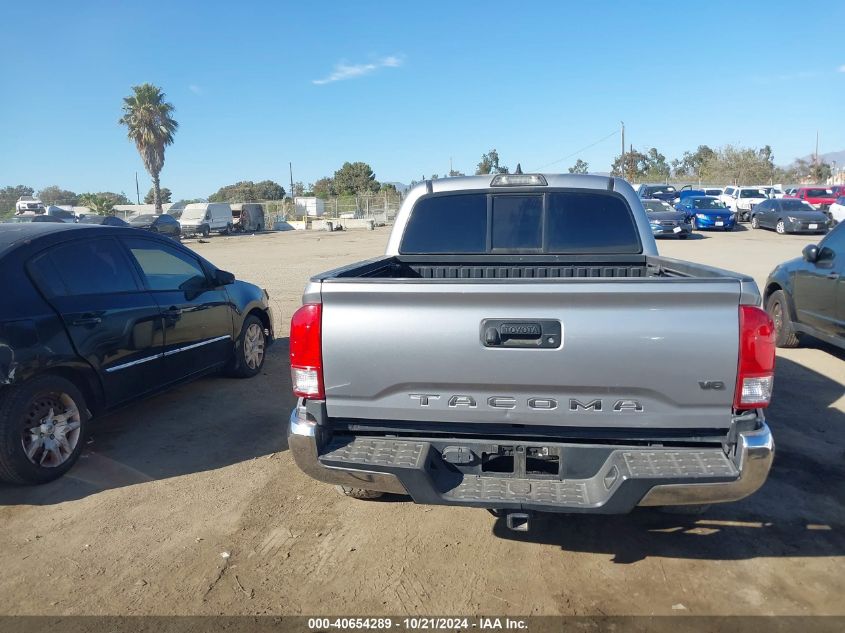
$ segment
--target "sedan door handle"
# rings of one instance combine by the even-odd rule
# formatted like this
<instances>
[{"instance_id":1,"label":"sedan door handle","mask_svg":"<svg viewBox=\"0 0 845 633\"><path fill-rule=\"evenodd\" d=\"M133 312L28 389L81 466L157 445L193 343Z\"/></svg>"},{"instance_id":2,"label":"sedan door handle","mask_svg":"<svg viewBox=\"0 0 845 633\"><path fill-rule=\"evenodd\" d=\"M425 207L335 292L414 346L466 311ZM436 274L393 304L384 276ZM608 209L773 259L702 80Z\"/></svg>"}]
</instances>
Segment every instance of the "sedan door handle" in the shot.
<instances>
[{"instance_id":1,"label":"sedan door handle","mask_svg":"<svg viewBox=\"0 0 845 633\"><path fill-rule=\"evenodd\" d=\"M102 318L91 314L85 314L79 318L72 321L71 324L75 326L79 326L94 325L101 323Z\"/></svg>"},{"instance_id":2,"label":"sedan door handle","mask_svg":"<svg viewBox=\"0 0 845 633\"><path fill-rule=\"evenodd\" d=\"M165 318L179 318L183 312L180 308L172 307L162 313Z\"/></svg>"}]
</instances>

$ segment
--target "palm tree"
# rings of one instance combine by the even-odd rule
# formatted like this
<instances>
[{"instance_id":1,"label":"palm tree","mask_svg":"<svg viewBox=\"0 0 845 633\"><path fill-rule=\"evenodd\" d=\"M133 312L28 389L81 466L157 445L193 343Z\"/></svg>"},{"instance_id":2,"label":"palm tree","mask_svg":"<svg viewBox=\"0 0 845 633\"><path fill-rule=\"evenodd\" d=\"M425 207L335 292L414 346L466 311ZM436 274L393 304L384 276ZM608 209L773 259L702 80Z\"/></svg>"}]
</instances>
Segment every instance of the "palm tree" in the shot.
<instances>
[{"instance_id":1,"label":"palm tree","mask_svg":"<svg viewBox=\"0 0 845 633\"><path fill-rule=\"evenodd\" d=\"M179 125L172 117L174 106L164 101L165 95L160 88L148 83L137 86L133 86L134 95L124 98L123 110L124 114L118 123L127 127L129 140L134 141L146 169L153 181L154 203L157 212L162 213L161 193L159 176L164 164L165 147L173 143L173 136Z\"/></svg>"}]
</instances>

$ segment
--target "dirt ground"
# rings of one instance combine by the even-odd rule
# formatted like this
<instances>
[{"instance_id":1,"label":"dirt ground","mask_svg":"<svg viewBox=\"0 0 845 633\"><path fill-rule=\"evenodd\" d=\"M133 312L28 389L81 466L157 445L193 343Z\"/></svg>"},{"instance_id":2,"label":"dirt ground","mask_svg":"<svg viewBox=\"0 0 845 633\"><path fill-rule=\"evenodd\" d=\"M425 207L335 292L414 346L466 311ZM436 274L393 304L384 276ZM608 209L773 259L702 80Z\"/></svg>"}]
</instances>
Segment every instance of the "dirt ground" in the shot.
<instances>
[{"instance_id":1,"label":"dirt ground","mask_svg":"<svg viewBox=\"0 0 845 633\"><path fill-rule=\"evenodd\" d=\"M344 498L300 473L286 450L285 425L293 402L287 366L287 323L311 274L381 253L390 229L329 234L296 232L216 238L190 246L223 268L268 289L272 302L279 341L271 350L263 374L249 382L208 377L101 419L79 464L62 480L37 488L0 487L0 537L3 572L0 576L0 614L582 614L845 614L845 353L818 343L779 353L774 401L769 413L778 451L770 479L760 492L741 502L714 507L700 517L668 515L645 509L620 517L554 516L538 520L528 534L512 533L484 510L419 506L400 496L370 503ZM661 253L752 274L761 284L774 264L797 255L811 239L743 229L731 234L711 233L689 241L660 241Z\"/></svg>"}]
</instances>

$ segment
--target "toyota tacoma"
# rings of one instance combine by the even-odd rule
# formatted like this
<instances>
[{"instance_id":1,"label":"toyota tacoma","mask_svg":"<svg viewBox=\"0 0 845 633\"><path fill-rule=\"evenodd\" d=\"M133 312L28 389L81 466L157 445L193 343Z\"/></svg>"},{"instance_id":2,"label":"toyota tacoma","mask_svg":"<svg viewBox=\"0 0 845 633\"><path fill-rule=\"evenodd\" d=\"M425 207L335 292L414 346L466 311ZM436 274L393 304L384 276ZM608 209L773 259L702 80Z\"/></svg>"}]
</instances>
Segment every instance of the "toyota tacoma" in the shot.
<instances>
[{"instance_id":1,"label":"toyota tacoma","mask_svg":"<svg viewBox=\"0 0 845 633\"><path fill-rule=\"evenodd\" d=\"M659 256L647 214L634 190L622 179L588 175L501 174L425 181L409 192L396 219L384 256L316 275L305 288L302 307L291 317L290 352L293 390L298 399L289 419L288 444L298 466L313 478L336 485L349 497L372 498L384 493L408 494L418 503L482 507L507 515L509 527L526 529L530 511L625 513L637 506L699 506L744 498L765 483L775 448L764 414L772 393L775 351L773 322L761 308L758 288L749 276ZM719 331L721 336L701 342L696 331Z\"/></svg>"}]
</instances>

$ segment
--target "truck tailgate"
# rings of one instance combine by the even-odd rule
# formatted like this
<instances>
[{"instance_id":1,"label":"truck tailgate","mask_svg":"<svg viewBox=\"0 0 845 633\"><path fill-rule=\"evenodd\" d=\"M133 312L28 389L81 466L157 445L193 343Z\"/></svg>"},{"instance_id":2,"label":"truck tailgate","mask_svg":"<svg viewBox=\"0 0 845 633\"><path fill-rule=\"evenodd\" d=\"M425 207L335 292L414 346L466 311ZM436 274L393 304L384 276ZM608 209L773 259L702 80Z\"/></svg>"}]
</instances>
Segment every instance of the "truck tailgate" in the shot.
<instances>
[{"instance_id":1,"label":"truck tailgate","mask_svg":"<svg viewBox=\"0 0 845 633\"><path fill-rule=\"evenodd\" d=\"M323 309L322 342L327 414L333 418L403 421L543 425L574 427L724 428L730 425L737 368L740 283L735 279L648 278L644 279L461 282L456 280L387 281L331 280L320 284ZM516 325L559 320L562 334L554 347L486 347L482 321L499 320Z\"/></svg>"}]
</instances>

